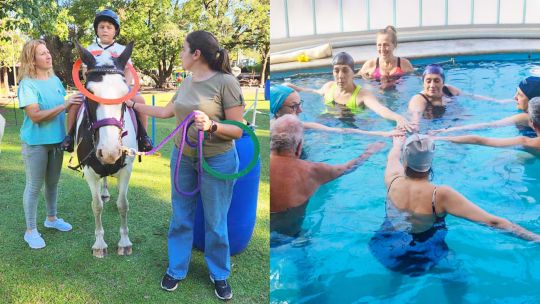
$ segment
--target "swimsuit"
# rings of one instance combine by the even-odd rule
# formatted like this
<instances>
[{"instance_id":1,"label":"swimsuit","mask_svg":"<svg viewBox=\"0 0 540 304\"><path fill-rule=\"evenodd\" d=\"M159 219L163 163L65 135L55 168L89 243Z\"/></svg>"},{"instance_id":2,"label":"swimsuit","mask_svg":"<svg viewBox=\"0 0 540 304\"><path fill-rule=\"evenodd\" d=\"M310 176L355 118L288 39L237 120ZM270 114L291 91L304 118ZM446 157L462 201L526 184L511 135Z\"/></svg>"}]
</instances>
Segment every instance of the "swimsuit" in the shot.
<instances>
[{"instance_id":1,"label":"swimsuit","mask_svg":"<svg viewBox=\"0 0 540 304\"><path fill-rule=\"evenodd\" d=\"M387 75L395 78L399 78L399 77L403 76L404 73L401 68L400 63L400 57L397 57L397 66L393 74ZM371 76L371 78L379 80L383 75L381 74L381 70L379 64L379 58L377 58L376 61L376 67L374 71Z\"/></svg>"},{"instance_id":2,"label":"swimsuit","mask_svg":"<svg viewBox=\"0 0 540 304\"><path fill-rule=\"evenodd\" d=\"M331 87L324 96L324 101L327 106L340 106L349 110L352 114L356 114L360 113L364 110L364 106L358 107L356 102L357 96L361 89L361 85L356 85L355 89L348 100L344 105L335 102L334 98L334 94L336 87L337 89L337 84L334 82Z\"/></svg>"},{"instance_id":3,"label":"swimsuit","mask_svg":"<svg viewBox=\"0 0 540 304\"><path fill-rule=\"evenodd\" d=\"M429 99L426 95L422 93L417 93L425 99L427 103L426 105L426 109L424 110L423 117L427 119L431 119L438 118L442 117L446 110L446 106L444 105L433 105ZM454 96L451 92L447 86L443 86L442 93L447 97L452 97Z\"/></svg>"},{"instance_id":4,"label":"swimsuit","mask_svg":"<svg viewBox=\"0 0 540 304\"><path fill-rule=\"evenodd\" d=\"M536 138L537 136L536 132L531 128L528 126L516 125L517 128L521 136L525 136L531 138Z\"/></svg>"},{"instance_id":5,"label":"swimsuit","mask_svg":"<svg viewBox=\"0 0 540 304\"><path fill-rule=\"evenodd\" d=\"M270 212L270 231L274 231L286 235L293 236L297 236L300 232L304 217L306 208L308 202L307 201L301 205L295 207L289 208L287 210L279 212Z\"/></svg>"},{"instance_id":6,"label":"swimsuit","mask_svg":"<svg viewBox=\"0 0 540 304\"><path fill-rule=\"evenodd\" d=\"M391 270L412 276L418 276L424 274L437 264L448 255L449 250L445 240L447 229L444 217L439 217L435 210L435 203L436 187L432 195L432 216L436 218L433 224L429 229L422 232L414 233L401 229L400 231L393 226L399 222L410 224L407 221L411 213L397 209L393 203L389 198L387 192L386 214L385 221L370 240L369 245L370 250L376 259L383 265ZM391 185L399 176L390 183Z\"/></svg>"}]
</instances>

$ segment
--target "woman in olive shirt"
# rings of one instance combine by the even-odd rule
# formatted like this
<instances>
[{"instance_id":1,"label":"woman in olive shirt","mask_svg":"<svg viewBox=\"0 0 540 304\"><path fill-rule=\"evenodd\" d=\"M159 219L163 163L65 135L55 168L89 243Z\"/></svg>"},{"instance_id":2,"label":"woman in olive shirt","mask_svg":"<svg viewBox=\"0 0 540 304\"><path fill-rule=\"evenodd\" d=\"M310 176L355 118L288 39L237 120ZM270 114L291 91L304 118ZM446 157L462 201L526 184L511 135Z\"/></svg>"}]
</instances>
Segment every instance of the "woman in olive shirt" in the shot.
<instances>
[{"instance_id":1,"label":"woman in olive shirt","mask_svg":"<svg viewBox=\"0 0 540 304\"><path fill-rule=\"evenodd\" d=\"M138 112L161 118L169 118L175 116L179 125L190 113L195 113L194 123L187 133L192 142L196 141L197 131L202 130L210 133L203 146L205 160L213 169L225 174L235 173L238 169L238 157L232 140L242 137L242 131L239 127L219 122L223 120L241 121L245 104L239 83L231 73L227 51L220 47L218 41L212 34L205 31L194 31L186 37L181 54L183 67L193 73L184 80L171 101L164 107L153 107L128 101L128 106L136 108ZM215 285L215 294L223 300L232 299L232 291L226 280L230 273L230 259L227 226L227 214L231 203L234 180L220 180L208 174L202 174L200 191L203 205L205 221L205 258L210 274L210 279ZM179 281L186 277L191 254L193 239L193 225L197 196L184 195L176 191L174 184L174 171L181 137L177 134L171 160L172 215L168 235L169 266L161 282L161 287L169 292L176 289ZM198 178L196 150L186 145L180 165L178 179L180 188L189 191L195 189Z\"/></svg>"}]
</instances>

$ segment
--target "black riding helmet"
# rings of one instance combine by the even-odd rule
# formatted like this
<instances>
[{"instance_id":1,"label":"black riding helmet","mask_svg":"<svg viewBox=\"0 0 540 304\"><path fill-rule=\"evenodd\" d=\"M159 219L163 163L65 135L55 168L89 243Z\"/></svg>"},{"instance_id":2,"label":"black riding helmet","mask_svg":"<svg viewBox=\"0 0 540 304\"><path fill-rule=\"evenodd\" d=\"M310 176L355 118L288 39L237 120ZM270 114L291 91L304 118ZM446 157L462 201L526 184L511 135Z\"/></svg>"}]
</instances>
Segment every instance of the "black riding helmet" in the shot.
<instances>
[{"instance_id":1,"label":"black riding helmet","mask_svg":"<svg viewBox=\"0 0 540 304\"><path fill-rule=\"evenodd\" d=\"M96 36L97 36L97 29L99 22L103 21L107 21L112 23L115 27L116 31L116 33L115 37L119 35L120 31L120 20L117 14L111 10L110 9L106 9L96 14L93 24Z\"/></svg>"}]
</instances>

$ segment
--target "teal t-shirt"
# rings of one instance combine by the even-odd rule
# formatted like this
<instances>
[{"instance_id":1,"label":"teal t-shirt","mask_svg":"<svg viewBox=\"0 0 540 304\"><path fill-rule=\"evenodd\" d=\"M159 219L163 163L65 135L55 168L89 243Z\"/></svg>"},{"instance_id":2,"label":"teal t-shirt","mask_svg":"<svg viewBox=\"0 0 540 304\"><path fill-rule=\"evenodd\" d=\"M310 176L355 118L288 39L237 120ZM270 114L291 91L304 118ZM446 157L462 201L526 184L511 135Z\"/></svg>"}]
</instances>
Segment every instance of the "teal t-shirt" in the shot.
<instances>
[{"instance_id":1,"label":"teal t-shirt","mask_svg":"<svg viewBox=\"0 0 540 304\"><path fill-rule=\"evenodd\" d=\"M54 75L45 80L26 78L22 79L19 84L18 91L19 107L22 108L32 104L38 104L41 111L54 108L60 105L64 104L64 98L66 94L65 90L59 78ZM20 132L20 137L23 142L29 145L35 145L52 144L61 143L66 134L65 129L65 113L63 111L51 119L38 123L34 123L25 113L23 123Z\"/></svg>"}]
</instances>

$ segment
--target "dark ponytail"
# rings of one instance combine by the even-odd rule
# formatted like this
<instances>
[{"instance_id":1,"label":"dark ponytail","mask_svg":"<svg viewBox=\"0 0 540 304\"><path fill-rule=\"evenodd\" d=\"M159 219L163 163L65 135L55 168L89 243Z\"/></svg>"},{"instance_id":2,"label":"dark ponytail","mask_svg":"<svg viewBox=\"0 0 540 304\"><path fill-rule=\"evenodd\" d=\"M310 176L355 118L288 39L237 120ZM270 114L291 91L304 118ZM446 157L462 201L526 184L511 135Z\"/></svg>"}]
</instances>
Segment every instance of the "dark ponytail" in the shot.
<instances>
[{"instance_id":1,"label":"dark ponytail","mask_svg":"<svg viewBox=\"0 0 540 304\"><path fill-rule=\"evenodd\" d=\"M200 51L202 56L211 69L217 71L228 74L232 74L232 73L229 61L228 51L225 49L220 47L218 41L215 36L208 32L202 30L191 32L186 38L186 40L189 44L190 49L190 53L194 53L197 49Z\"/></svg>"}]
</instances>

